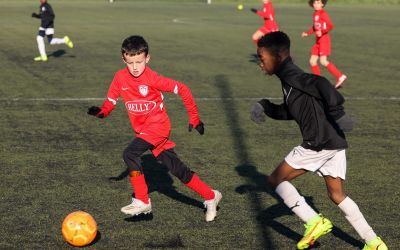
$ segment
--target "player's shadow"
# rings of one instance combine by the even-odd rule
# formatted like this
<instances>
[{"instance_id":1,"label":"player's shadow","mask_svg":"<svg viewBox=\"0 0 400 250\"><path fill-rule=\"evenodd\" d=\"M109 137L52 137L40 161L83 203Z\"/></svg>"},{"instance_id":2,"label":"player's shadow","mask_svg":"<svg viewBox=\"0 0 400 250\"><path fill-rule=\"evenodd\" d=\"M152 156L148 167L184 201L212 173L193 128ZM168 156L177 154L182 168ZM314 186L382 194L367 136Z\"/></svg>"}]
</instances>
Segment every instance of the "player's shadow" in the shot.
<instances>
[{"instance_id":1,"label":"player's shadow","mask_svg":"<svg viewBox=\"0 0 400 250\"><path fill-rule=\"evenodd\" d=\"M300 240L303 236L275 220L277 218L284 216L293 215L293 212L287 207L276 193L267 186L267 176L257 171L256 167L249 165L242 165L235 168L240 176L247 178L249 184L240 186L236 188L236 193L243 194L247 193L251 197L259 196L262 193L267 193L277 200L278 203L269 207L264 210L258 212L257 219L262 226L266 227L270 227L279 233L291 239L296 242ZM353 246L362 248L363 243L349 235L338 227L334 225L332 232L334 236L344 241ZM313 198L309 196L304 196L307 202L314 210L318 212L318 209L314 206ZM318 248L320 243L316 242L311 248Z\"/></svg>"},{"instance_id":2,"label":"player's shadow","mask_svg":"<svg viewBox=\"0 0 400 250\"><path fill-rule=\"evenodd\" d=\"M202 202L187 196L177 191L176 187L174 185L174 180L170 174L168 168L162 164L153 156L153 155L150 154L142 156L142 165L149 191L149 193L158 192L171 198L182 203L204 209ZM152 220L153 218L151 212L150 214L131 217L124 220L131 221ZM129 174L128 168L115 177L109 177L109 180L114 181L119 181L126 178ZM176 181L180 181L177 178Z\"/></svg>"},{"instance_id":3,"label":"player's shadow","mask_svg":"<svg viewBox=\"0 0 400 250\"><path fill-rule=\"evenodd\" d=\"M63 49L58 49L60 50L57 50L49 54L48 57L55 57L53 58L65 57L66 53L67 52ZM70 55L67 57L74 57L76 56Z\"/></svg>"}]
</instances>

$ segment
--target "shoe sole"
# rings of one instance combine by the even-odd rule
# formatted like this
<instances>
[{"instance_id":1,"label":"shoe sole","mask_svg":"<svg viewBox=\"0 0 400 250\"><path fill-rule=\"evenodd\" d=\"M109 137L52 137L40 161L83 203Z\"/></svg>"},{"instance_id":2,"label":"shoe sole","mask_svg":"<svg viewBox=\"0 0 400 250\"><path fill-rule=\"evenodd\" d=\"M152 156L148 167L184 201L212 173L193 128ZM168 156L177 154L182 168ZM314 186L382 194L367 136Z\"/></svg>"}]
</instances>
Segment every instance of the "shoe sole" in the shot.
<instances>
[{"instance_id":1,"label":"shoe sole","mask_svg":"<svg viewBox=\"0 0 400 250\"><path fill-rule=\"evenodd\" d=\"M132 213L121 211L123 213L127 215L136 216L141 215L139 214L144 214L144 215L148 214L152 212L152 210L147 211L138 213Z\"/></svg>"},{"instance_id":2,"label":"shoe sole","mask_svg":"<svg viewBox=\"0 0 400 250\"><path fill-rule=\"evenodd\" d=\"M297 245L297 249L306 249L313 245L316 241L316 240L322 236L327 234L332 231L333 227L332 223L330 226L316 235L307 243L306 243L300 247L298 246Z\"/></svg>"},{"instance_id":3,"label":"shoe sole","mask_svg":"<svg viewBox=\"0 0 400 250\"><path fill-rule=\"evenodd\" d=\"M336 84L335 87L337 89L341 88L343 84L347 79L347 77L344 78L344 79Z\"/></svg>"}]
</instances>

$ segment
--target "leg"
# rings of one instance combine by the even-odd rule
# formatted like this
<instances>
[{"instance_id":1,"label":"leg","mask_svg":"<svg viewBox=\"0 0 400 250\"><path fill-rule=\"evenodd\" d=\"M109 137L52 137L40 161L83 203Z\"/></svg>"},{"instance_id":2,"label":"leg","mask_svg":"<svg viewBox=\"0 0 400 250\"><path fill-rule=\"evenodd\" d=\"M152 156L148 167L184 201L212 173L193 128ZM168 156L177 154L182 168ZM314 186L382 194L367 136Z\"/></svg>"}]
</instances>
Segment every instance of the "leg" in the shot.
<instances>
[{"instance_id":1,"label":"leg","mask_svg":"<svg viewBox=\"0 0 400 250\"><path fill-rule=\"evenodd\" d=\"M261 37L265 35L262 31L258 30L252 35L252 39L253 41L257 46L259 39L261 39Z\"/></svg>"},{"instance_id":2,"label":"leg","mask_svg":"<svg viewBox=\"0 0 400 250\"><path fill-rule=\"evenodd\" d=\"M123 158L128 167L131 185L135 193L135 198L133 198L131 204L128 205L121 208L122 212L129 215L138 215L143 213L146 214L151 212L151 202L148 196L148 188L144 177L142 165L140 156L146 151L154 147L153 145L140 138L135 138L128 146L123 153Z\"/></svg>"},{"instance_id":3,"label":"leg","mask_svg":"<svg viewBox=\"0 0 400 250\"><path fill-rule=\"evenodd\" d=\"M45 35L45 29L41 27L40 26L38 34L36 38L40 55L40 56L33 59L36 61L47 61L47 55L46 55L44 39Z\"/></svg>"},{"instance_id":4,"label":"leg","mask_svg":"<svg viewBox=\"0 0 400 250\"><path fill-rule=\"evenodd\" d=\"M268 178L268 183L270 187L274 188L276 192L283 200L286 205L301 219L306 223L311 219L318 215L306 202L303 196L301 196L293 185L289 181L307 172L303 169L295 169L290 166L286 161L283 161L273 172Z\"/></svg>"},{"instance_id":5,"label":"leg","mask_svg":"<svg viewBox=\"0 0 400 250\"><path fill-rule=\"evenodd\" d=\"M201 196L206 200L210 200L214 198L214 193L208 185L201 181L199 177L188 168L179 158L173 149L169 149L160 153L156 158L161 161L171 172L175 176L180 180L188 187L197 193Z\"/></svg>"},{"instance_id":6,"label":"leg","mask_svg":"<svg viewBox=\"0 0 400 250\"><path fill-rule=\"evenodd\" d=\"M328 61L327 56L321 56L320 59L321 64L326 67L331 74L336 77L336 83L335 87L338 88L340 88L343 83L347 78L347 77L338 70L334 64Z\"/></svg>"},{"instance_id":7,"label":"leg","mask_svg":"<svg viewBox=\"0 0 400 250\"><path fill-rule=\"evenodd\" d=\"M218 204L222 198L222 194L217 190L213 190L205 183L183 163L176 154L173 149L169 149L160 153L156 158L166 165L173 175L174 175L184 183L188 187L197 193L201 196L206 200L204 204L207 210L206 213L206 218L205 216L207 222L214 220L217 214L217 208Z\"/></svg>"},{"instance_id":8,"label":"leg","mask_svg":"<svg viewBox=\"0 0 400 250\"><path fill-rule=\"evenodd\" d=\"M337 205L341 203L346 197L346 195L343 190L343 186L342 184L343 180L342 179L338 177L336 178L329 176L324 176L324 179L326 183L328 194L329 198Z\"/></svg>"},{"instance_id":9,"label":"leg","mask_svg":"<svg viewBox=\"0 0 400 250\"><path fill-rule=\"evenodd\" d=\"M135 193L135 198L140 200L145 203L149 203L148 192L147 184L146 184L141 163L141 155L146 151L154 147L153 145L140 138L135 138L128 146L123 153L123 159L127 166L129 171L130 181L133 189Z\"/></svg>"},{"instance_id":10,"label":"leg","mask_svg":"<svg viewBox=\"0 0 400 250\"><path fill-rule=\"evenodd\" d=\"M318 58L320 58L316 55L311 55L309 62L310 64L312 73L316 75L320 75L320 69L318 65Z\"/></svg>"},{"instance_id":11,"label":"leg","mask_svg":"<svg viewBox=\"0 0 400 250\"><path fill-rule=\"evenodd\" d=\"M324 177L326 184L329 198L341 209L345 216L345 217L365 242L369 242L377 238L377 236L367 222L356 203L349 197L344 193L342 186L343 180L339 178L334 178L330 176L326 176Z\"/></svg>"}]
</instances>

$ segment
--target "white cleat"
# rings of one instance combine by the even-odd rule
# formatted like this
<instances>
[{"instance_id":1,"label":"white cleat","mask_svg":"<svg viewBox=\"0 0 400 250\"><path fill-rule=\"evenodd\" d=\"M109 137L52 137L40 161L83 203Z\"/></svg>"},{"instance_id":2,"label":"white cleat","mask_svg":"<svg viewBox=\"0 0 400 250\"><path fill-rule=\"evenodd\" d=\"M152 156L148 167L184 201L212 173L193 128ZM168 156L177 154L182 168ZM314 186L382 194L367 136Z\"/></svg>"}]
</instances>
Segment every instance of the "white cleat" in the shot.
<instances>
[{"instance_id":1,"label":"white cleat","mask_svg":"<svg viewBox=\"0 0 400 250\"><path fill-rule=\"evenodd\" d=\"M122 212L125 214L135 216L141 214L146 214L151 213L152 209L151 206L151 202L149 198L149 204L146 204L140 200L138 199L132 198L132 200L131 204L128 205L121 208L121 212Z\"/></svg>"},{"instance_id":2,"label":"white cleat","mask_svg":"<svg viewBox=\"0 0 400 250\"><path fill-rule=\"evenodd\" d=\"M343 83L347 78L347 76L343 74L338 78L338 79L335 86L336 89L341 88Z\"/></svg>"},{"instance_id":3,"label":"white cleat","mask_svg":"<svg viewBox=\"0 0 400 250\"><path fill-rule=\"evenodd\" d=\"M204 203L206 210L205 220L208 222L213 221L215 218L217 214L217 207L219 203L222 198L222 194L219 191L215 190L211 190L213 191L215 195L214 199L208 200L207 199Z\"/></svg>"}]
</instances>

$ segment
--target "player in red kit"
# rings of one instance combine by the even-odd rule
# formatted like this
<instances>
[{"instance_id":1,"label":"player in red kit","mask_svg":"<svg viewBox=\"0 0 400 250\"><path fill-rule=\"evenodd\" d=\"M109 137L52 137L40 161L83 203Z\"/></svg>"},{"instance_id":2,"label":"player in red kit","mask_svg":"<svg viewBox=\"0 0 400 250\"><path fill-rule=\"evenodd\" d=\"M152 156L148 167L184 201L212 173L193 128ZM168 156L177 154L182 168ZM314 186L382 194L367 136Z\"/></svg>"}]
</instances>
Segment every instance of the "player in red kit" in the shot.
<instances>
[{"instance_id":1,"label":"player in red kit","mask_svg":"<svg viewBox=\"0 0 400 250\"><path fill-rule=\"evenodd\" d=\"M335 87L340 88L347 77L339 71L333 63L328 61L328 57L330 56L331 52L331 42L330 37L328 33L333 29L333 25L327 13L323 8L324 8L328 0L309 0L308 2L311 7L313 7L315 11L313 15L313 26L306 32L302 32L302 37L307 37L314 33L316 37L316 42L313 46L311 52L310 62L312 73L316 75L320 75L320 69L318 65L318 58L320 59L320 63L327 68L330 73L336 78L336 83Z\"/></svg>"},{"instance_id":2,"label":"player in red kit","mask_svg":"<svg viewBox=\"0 0 400 250\"><path fill-rule=\"evenodd\" d=\"M148 196L148 190L141 162L141 155L148 150L152 151L153 155L171 170L169 171L187 186L205 199L206 221L213 221L216 216L218 204L222 197L220 192L212 189L205 183L181 161L173 149L176 144L169 139L171 131L171 124L163 102L162 92L171 92L181 96L189 117L189 132L194 128L202 135L204 131L204 125L200 120L196 104L189 88L182 83L160 75L150 69L147 65L150 59L148 43L140 36L130 36L124 40L121 48L122 58L127 67L118 71L115 75L108 92L107 97L101 108L95 106L89 107L88 114L101 118L107 117L114 108L118 98L122 98L136 136L123 153L123 159L128 167L130 180L135 196L130 204L120 209L123 213L131 215L147 214L151 212L151 202Z\"/></svg>"},{"instance_id":3,"label":"player in red kit","mask_svg":"<svg viewBox=\"0 0 400 250\"><path fill-rule=\"evenodd\" d=\"M263 4L264 3L262 12L253 8L250 10L264 19L264 26L258 29L252 36L253 42L257 45L259 39L263 36L271 32L278 31L279 29L277 24L275 20L275 14L273 6L271 1L269 0L262 0Z\"/></svg>"}]
</instances>

